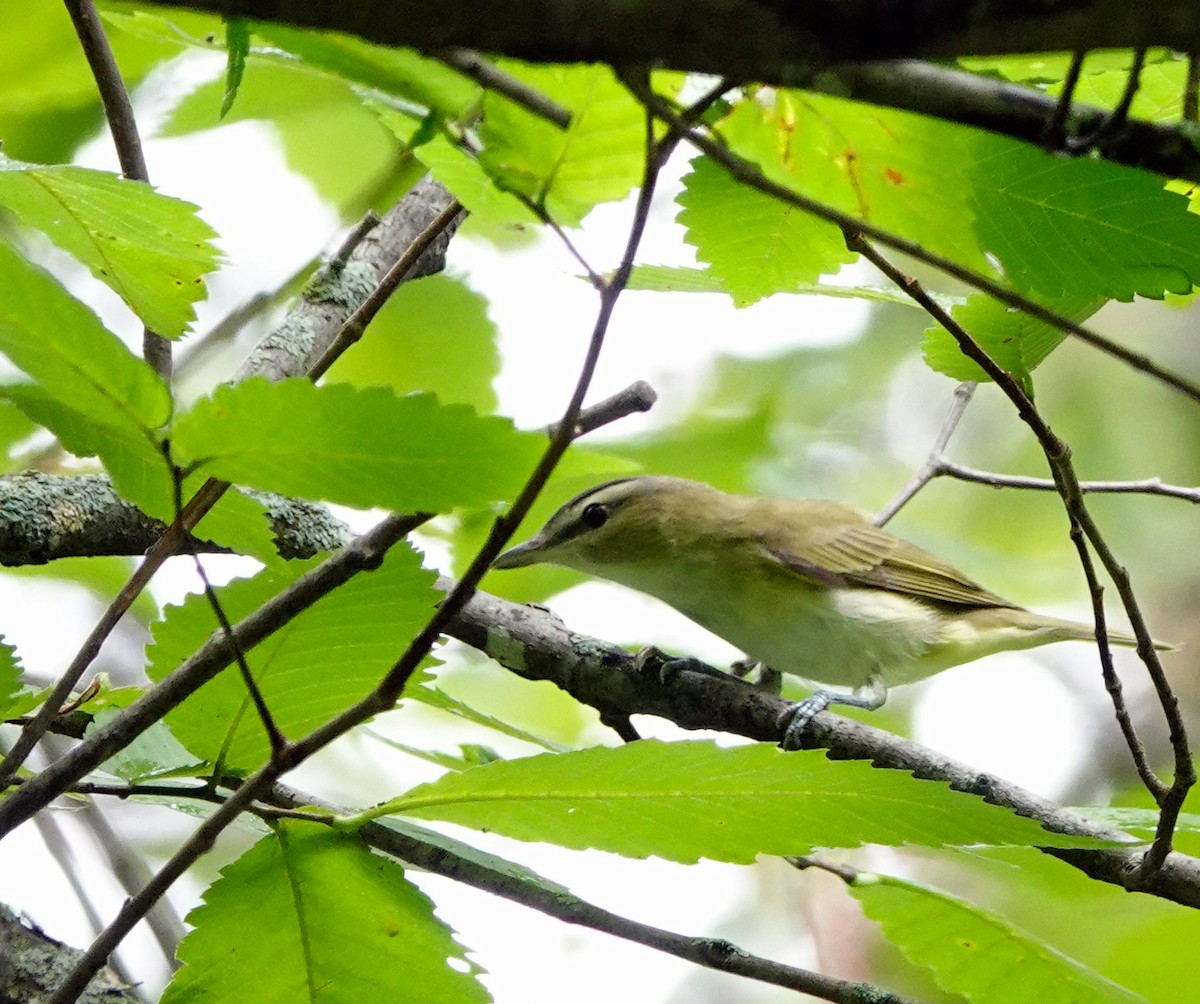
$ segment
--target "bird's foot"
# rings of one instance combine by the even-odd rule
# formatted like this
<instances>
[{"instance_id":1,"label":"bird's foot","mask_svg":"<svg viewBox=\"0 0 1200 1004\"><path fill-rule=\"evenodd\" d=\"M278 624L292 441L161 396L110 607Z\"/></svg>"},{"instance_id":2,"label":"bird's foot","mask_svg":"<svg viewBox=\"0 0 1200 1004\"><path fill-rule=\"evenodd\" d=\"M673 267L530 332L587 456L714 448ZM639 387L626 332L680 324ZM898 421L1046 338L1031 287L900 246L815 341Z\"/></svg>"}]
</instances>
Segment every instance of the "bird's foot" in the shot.
<instances>
[{"instance_id":1,"label":"bird's foot","mask_svg":"<svg viewBox=\"0 0 1200 1004\"><path fill-rule=\"evenodd\" d=\"M780 745L785 750L798 750L802 748L802 736L809 723L817 714L826 709L837 696L825 691L819 691L802 700L792 703L781 713L778 722L784 733Z\"/></svg>"},{"instance_id":2,"label":"bird's foot","mask_svg":"<svg viewBox=\"0 0 1200 1004\"><path fill-rule=\"evenodd\" d=\"M779 724L784 732L780 744L784 750L797 750L802 748L802 736L810 721L819 713L826 710L832 703L869 710L876 710L885 703L887 695L886 687L878 676L872 676L863 693L856 692L851 694L837 693L821 690L798 702L793 703L780 715Z\"/></svg>"}]
</instances>

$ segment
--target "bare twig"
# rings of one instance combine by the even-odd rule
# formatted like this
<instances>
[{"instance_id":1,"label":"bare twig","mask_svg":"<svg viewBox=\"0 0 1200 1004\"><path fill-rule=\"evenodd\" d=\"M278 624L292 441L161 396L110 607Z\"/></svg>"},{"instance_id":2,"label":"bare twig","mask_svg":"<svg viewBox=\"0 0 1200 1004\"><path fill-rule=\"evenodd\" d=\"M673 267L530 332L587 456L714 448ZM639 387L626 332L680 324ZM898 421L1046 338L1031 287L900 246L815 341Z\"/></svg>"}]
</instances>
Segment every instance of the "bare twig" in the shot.
<instances>
[{"instance_id":1,"label":"bare twig","mask_svg":"<svg viewBox=\"0 0 1200 1004\"><path fill-rule=\"evenodd\" d=\"M273 755L287 742L278 726L247 661L246 655L237 640L223 606L211 584L203 564L189 537L185 534L181 539L182 547L192 559L194 569L201 583L204 595L219 625L221 631L231 647L234 660L266 734ZM183 475L173 464L174 498L177 520L181 518L183 510L182 493Z\"/></svg>"},{"instance_id":2,"label":"bare twig","mask_svg":"<svg viewBox=\"0 0 1200 1004\"><path fill-rule=\"evenodd\" d=\"M1139 88L1141 74L1144 66L1147 50L1143 47L1135 49L1123 92L1116 108L1104 118L1098 127L1091 133L1069 139L1066 147L1072 152L1081 153L1100 148L1106 138L1124 126L1134 99Z\"/></svg>"},{"instance_id":3,"label":"bare twig","mask_svg":"<svg viewBox=\"0 0 1200 1004\"><path fill-rule=\"evenodd\" d=\"M388 270L365 299L343 323L323 354L312 365L307 375L314 381L318 380L347 349L360 339L366 328L391 296L408 275L416 263L435 241L462 217L467 213L457 201L453 201L438 214Z\"/></svg>"},{"instance_id":4,"label":"bare twig","mask_svg":"<svg viewBox=\"0 0 1200 1004\"><path fill-rule=\"evenodd\" d=\"M637 381L618 393L588 408L582 410L577 418L573 435L579 437L616 420L637 412L648 412L657 400L657 394L651 386L644 381ZM547 436L553 438L558 432L561 423L554 423L544 430Z\"/></svg>"},{"instance_id":5,"label":"bare twig","mask_svg":"<svg viewBox=\"0 0 1200 1004\"><path fill-rule=\"evenodd\" d=\"M439 57L444 63L472 79L482 87L500 94L537 116L550 122L563 130L570 128L572 116L570 111L553 100L512 75L504 72L476 51L464 48L454 48L442 52Z\"/></svg>"},{"instance_id":6,"label":"bare twig","mask_svg":"<svg viewBox=\"0 0 1200 1004\"><path fill-rule=\"evenodd\" d=\"M1082 51L1074 51L1054 111L1046 123L1042 135L1042 144L1053 149L1062 146L1066 124L1070 114L1074 94L1078 83L1086 53Z\"/></svg>"},{"instance_id":7,"label":"bare twig","mask_svg":"<svg viewBox=\"0 0 1200 1004\"><path fill-rule=\"evenodd\" d=\"M940 457L936 463L935 476L945 476L960 480L994 487L1041 491L1057 491L1057 487L1052 479L1002 474L977 469ZM1163 483L1158 477L1139 480L1121 481L1079 481L1079 489L1084 494L1136 494L1155 495L1179 499L1200 505L1200 487L1187 487Z\"/></svg>"},{"instance_id":8,"label":"bare twig","mask_svg":"<svg viewBox=\"0 0 1200 1004\"><path fill-rule=\"evenodd\" d=\"M951 408L924 464L901 490L874 518L875 525L882 527L927 484L941 473L945 449L973 396L976 386L974 382L963 382L956 387Z\"/></svg>"},{"instance_id":9,"label":"bare twig","mask_svg":"<svg viewBox=\"0 0 1200 1004\"><path fill-rule=\"evenodd\" d=\"M126 178L149 183L149 176L130 99L92 0L65 0L66 6L97 85L120 165ZM172 369L171 343L146 327L143 332L143 355L147 363L166 381L170 381Z\"/></svg>"}]
</instances>

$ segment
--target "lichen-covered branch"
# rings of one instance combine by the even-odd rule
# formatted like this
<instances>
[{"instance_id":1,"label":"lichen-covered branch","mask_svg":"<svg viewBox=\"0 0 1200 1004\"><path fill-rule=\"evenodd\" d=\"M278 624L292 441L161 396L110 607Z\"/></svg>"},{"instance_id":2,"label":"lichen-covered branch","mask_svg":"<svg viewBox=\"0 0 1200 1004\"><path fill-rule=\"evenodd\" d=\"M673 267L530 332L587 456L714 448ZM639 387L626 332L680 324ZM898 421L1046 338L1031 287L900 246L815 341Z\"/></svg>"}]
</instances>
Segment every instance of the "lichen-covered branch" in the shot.
<instances>
[{"instance_id":1,"label":"lichen-covered branch","mask_svg":"<svg viewBox=\"0 0 1200 1004\"><path fill-rule=\"evenodd\" d=\"M139 556L152 546L166 530L166 524L150 517L117 495L106 475L52 475L35 471L0 476L0 566L38 565L61 558L106 555ZM264 507L280 555L287 558L307 558L338 548L350 539L348 528L321 506L267 493L251 493ZM198 552L220 552L225 549L205 540L193 539L192 548Z\"/></svg>"}]
</instances>

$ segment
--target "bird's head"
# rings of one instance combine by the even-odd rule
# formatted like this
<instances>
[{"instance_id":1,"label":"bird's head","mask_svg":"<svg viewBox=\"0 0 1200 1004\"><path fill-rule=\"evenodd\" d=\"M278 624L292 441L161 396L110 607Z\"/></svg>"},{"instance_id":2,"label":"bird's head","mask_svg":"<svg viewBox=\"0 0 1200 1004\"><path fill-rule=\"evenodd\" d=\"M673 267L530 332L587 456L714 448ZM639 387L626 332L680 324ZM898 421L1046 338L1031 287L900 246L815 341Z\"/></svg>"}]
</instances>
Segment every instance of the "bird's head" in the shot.
<instances>
[{"instance_id":1,"label":"bird's head","mask_svg":"<svg viewBox=\"0 0 1200 1004\"><path fill-rule=\"evenodd\" d=\"M546 562L602 576L621 567L669 561L673 553L697 539L697 519L708 519L727 497L706 484L663 476L639 476L608 481L584 491L563 505L535 536L498 556L493 566L504 570Z\"/></svg>"}]
</instances>

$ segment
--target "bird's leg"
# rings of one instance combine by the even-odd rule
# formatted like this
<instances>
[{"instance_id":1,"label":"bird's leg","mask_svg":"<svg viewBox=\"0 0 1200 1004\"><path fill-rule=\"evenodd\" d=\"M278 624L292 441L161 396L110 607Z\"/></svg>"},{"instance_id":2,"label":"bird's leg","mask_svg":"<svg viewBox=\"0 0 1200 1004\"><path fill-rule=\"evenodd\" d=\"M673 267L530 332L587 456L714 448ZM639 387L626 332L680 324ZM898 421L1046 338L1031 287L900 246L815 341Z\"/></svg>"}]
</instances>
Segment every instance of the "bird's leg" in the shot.
<instances>
[{"instance_id":1,"label":"bird's leg","mask_svg":"<svg viewBox=\"0 0 1200 1004\"><path fill-rule=\"evenodd\" d=\"M801 736L813 717L833 704L838 704L870 710L876 710L886 702L887 690L879 674L875 672L870 677L864 692L845 694L820 690L800 701L792 704L781 714L779 724L783 727L784 735L780 744L784 750L797 750L801 748Z\"/></svg>"}]
</instances>

